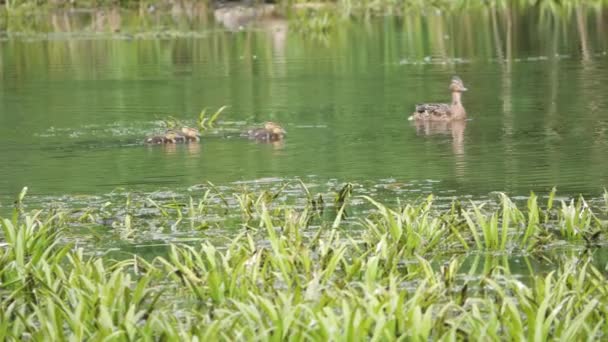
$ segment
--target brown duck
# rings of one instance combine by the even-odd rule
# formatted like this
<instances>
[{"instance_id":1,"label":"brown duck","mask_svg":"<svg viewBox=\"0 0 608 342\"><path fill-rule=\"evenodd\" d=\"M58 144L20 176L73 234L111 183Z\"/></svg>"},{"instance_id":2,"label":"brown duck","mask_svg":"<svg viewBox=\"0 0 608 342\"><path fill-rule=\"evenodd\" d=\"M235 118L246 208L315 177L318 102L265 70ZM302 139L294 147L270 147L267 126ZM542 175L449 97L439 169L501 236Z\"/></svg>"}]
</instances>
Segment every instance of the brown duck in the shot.
<instances>
[{"instance_id":1,"label":"brown duck","mask_svg":"<svg viewBox=\"0 0 608 342\"><path fill-rule=\"evenodd\" d=\"M465 88L462 81L458 76L454 76L449 87L452 94L452 102L448 104L446 103L432 103L416 105L415 112L407 120L424 121L443 121L462 120L466 119L466 111L462 104L461 99L462 92L467 91L467 88Z\"/></svg>"},{"instance_id":2,"label":"brown duck","mask_svg":"<svg viewBox=\"0 0 608 342\"><path fill-rule=\"evenodd\" d=\"M200 139L200 134L198 130L190 127L184 126L178 130L172 129L168 130L163 134L149 137L146 139L146 143L153 144L170 144L177 143L198 142Z\"/></svg>"},{"instance_id":3,"label":"brown duck","mask_svg":"<svg viewBox=\"0 0 608 342\"><path fill-rule=\"evenodd\" d=\"M251 129L247 132L247 136L251 139L264 142L273 142L283 140L284 136L285 136L286 132L281 126L276 123L272 122L266 122L262 128Z\"/></svg>"}]
</instances>

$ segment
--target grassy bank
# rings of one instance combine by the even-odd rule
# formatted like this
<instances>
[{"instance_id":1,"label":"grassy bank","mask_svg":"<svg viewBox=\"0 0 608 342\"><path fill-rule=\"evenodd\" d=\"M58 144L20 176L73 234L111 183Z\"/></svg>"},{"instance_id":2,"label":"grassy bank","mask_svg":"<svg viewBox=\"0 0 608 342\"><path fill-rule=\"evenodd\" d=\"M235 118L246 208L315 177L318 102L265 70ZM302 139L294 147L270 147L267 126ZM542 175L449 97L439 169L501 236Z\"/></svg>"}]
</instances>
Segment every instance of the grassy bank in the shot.
<instances>
[{"instance_id":1,"label":"grassy bank","mask_svg":"<svg viewBox=\"0 0 608 342\"><path fill-rule=\"evenodd\" d=\"M515 1L499 0L479 1L457 0L435 0L431 1L417 0L289 0L264 1L260 0L244 1L230 1L224 2L209 0L186 0L182 1L170 0L41 0L34 1L27 0L1 0L0 5L4 8L5 13L17 15L38 10L42 11L63 9L80 10L87 10L109 8L120 8L126 10L136 10L142 15L152 15L158 13L167 13L188 16L205 14L212 15L215 8L240 7L234 14L243 14L246 8L260 8L264 6L271 6L280 14L285 14L294 10L299 10L315 12L332 12L337 13L341 16L360 15L405 15L413 13L422 14L430 14L440 11L444 12L493 8L500 10L538 8L543 12L560 13L565 13L574 11L576 7L582 6L599 9L608 4L608 0L519 0Z\"/></svg>"},{"instance_id":2,"label":"grassy bank","mask_svg":"<svg viewBox=\"0 0 608 342\"><path fill-rule=\"evenodd\" d=\"M347 340L438 339L539 340L554 339L571 340L598 339L607 335L608 285L604 261L594 257L606 242L608 195L590 205L585 200L557 201L552 193L542 201L532 194L523 207L502 194L494 204L452 204L451 208L438 207L431 198L390 208L368 197L353 196L348 185L332 199L308 192L296 206L281 202L279 192L244 193L225 195L210 185L200 197L181 202L130 199L119 205L105 203L101 208L25 212L22 193L11 217L2 219L2 246L0 250L0 333L1 339L113 340L156 339ZM85 253L70 236L70 231L85 224L99 225L100 220L114 219L111 228L132 237L149 229L144 222L157 219L175 227L177 221L192 221L194 229L202 229L217 216L238 217L234 227L223 227L227 237L194 245L172 244L165 255L147 261L137 256L118 261ZM550 267L539 273L531 267L525 276L511 271L509 256L546 260ZM370 208L363 211L353 208L354 203ZM138 215L138 208L145 208L146 215Z\"/></svg>"},{"instance_id":3,"label":"grassy bank","mask_svg":"<svg viewBox=\"0 0 608 342\"><path fill-rule=\"evenodd\" d=\"M309 40L324 42L326 46L334 46L348 27L370 28L369 18L384 17L388 25L401 27L406 37L417 42L410 50L419 51L424 48L423 42L426 38L441 51L454 39L458 45L463 45L467 51L474 50L468 44L492 44L498 59L508 58L519 32L534 18L533 25L538 32L556 37L547 39L558 42L574 28L581 41L583 53L589 56L588 41L596 34L601 37L606 15L605 6L608 0L590 0L454 1L442 0L432 1L400 0L352 1L348 0L313 2L288 0L271 3L253 2L250 6L237 2L219 3L204 1L174 1L100 2L28 1L8 0L0 8L0 41L11 39L49 39L48 33L57 33L56 39L105 37L118 40L184 38L202 38L218 28L231 32L246 31L265 32L280 49L294 32ZM485 37L475 38L478 34Z\"/></svg>"}]
</instances>

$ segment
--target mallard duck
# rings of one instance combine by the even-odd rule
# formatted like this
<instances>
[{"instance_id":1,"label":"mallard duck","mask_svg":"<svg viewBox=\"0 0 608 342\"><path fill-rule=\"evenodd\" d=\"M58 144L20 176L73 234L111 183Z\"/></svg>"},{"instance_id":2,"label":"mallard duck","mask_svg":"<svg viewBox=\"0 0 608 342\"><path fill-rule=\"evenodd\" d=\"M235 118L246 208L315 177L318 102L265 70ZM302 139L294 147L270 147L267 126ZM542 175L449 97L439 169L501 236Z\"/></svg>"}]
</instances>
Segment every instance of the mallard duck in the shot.
<instances>
[{"instance_id":1,"label":"mallard duck","mask_svg":"<svg viewBox=\"0 0 608 342\"><path fill-rule=\"evenodd\" d=\"M168 144L175 143L198 142L200 139L200 134L198 130L190 127L184 126L178 130L172 129L167 130L163 135L158 135L150 137L146 139L146 143L153 144Z\"/></svg>"},{"instance_id":2,"label":"mallard duck","mask_svg":"<svg viewBox=\"0 0 608 342\"><path fill-rule=\"evenodd\" d=\"M252 129L247 132L247 136L251 139L254 139L258 141L273 142L282 140L285 136L286 132L281 126L276 123L272 122L266 122L263 128L258 128Z\"/></svg>"},{"instance_id":3,"label":"mallard duck","mask_svg":"<svg viewBox=\"0 0 608 342\"><path fill-rule=\"evenodd\" d=\"M450 104L444 103L433 103L416 105L415 111L407 120L426 121L444 121L461 120L466 119L466 112L461 102L461 93L468 90L465 88L462 81L458 76L454 76L449 87L449 88L452 93L452 101Z\"/></svg>"}]
</instances>

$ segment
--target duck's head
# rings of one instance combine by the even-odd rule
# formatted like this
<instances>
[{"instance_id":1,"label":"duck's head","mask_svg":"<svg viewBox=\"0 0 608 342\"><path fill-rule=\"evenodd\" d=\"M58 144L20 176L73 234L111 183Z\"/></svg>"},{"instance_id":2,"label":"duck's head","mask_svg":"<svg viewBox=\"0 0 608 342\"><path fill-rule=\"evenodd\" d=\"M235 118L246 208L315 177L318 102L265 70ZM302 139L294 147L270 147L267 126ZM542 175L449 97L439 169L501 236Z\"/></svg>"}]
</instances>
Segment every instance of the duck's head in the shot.
<instances>
[{"instance_id":1,"label":"duck's head","mask_svg":"<svg viewBox=\"0 0 608 342\"><path fill-rule=\"evenodd\" d=\"M193 128L185 126L180 129L181 133L187 137L193 139L199 139L200 137L200 133L198 129Z\"/></svg>"},{"instance_id":2,"label":"duck's head","mask_svg":"<svg viewBox=\"0 0 608 342\"><path fill-rule=\"evenodd\" d=\"M272 122L267 122L263 125L265 129L273 134L282 135L286 134L286 132L281 126L276 123Z\"/></svg>"},{"instance_id":3,"label":"duck's head","mask_svg":"<svg viewBox=\"0 0 608 342\"><path fill-rule=\"evenodd\" d=\"M449 89L453 92L464 92L468 90L464 85L461 79L457 76L453 76Z\"/></svg>"}]
</instances>

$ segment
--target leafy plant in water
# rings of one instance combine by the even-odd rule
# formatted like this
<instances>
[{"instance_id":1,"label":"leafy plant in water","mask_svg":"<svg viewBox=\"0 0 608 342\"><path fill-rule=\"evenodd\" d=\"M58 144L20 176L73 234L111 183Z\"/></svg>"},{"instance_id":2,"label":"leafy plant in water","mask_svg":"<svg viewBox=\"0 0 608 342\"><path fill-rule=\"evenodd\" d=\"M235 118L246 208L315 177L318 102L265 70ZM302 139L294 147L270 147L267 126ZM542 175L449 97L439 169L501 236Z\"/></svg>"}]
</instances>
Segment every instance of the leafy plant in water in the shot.
<instances>
[{"instance_id":1,"label":"leafy plant in water","mask_svg":"<svg viewBox=\"0 0 608 342\"><path fill-rule=\"evenodd\" d=\"M309 224L315 216L316 217L320 218L323 216L325 203L324 202L322 194L318 194L316 198L312 195L307 186L300 180L298 180L301 187L305 193L307 200L307 208L309 208L310 215L307 224Z\"/></svg>"},{"instance_id":2,"label":"leafy plant in water","mask_svg":"<svg viewBox=\"0 0 608 342\"><path fill-rule=\"evenodd\" d=\"M429 252L440 248L443 244L447 245L449 232L446 224L438 217L432 217L430 211L433 201L432 195L428 197L426 201L418 205L407 205L399 211L395 211L387 207L367 196L362 196L377 208L377 213L361 221L367 233L364 235L366 242L372 246L376 246L376 250L390 263L397 263L404 257L411 257L417 254L424 255Z\"/></svg>"},{"instance_id":3,"label":"leafy plant in water","mask_svg":"<svg viewBox=\"0 0 608 342\"><path fill-rule=\"evenodd\" d=\"M219 116L227 107L228 106L222 106L215 112L209 117L207 117L207 108L204 108L200 113L198 119L198 126L201 130L205 130L213 128L216 120L217 120Z\"/></svg>"},{"instance_id":4,"label":"leafy plant in water","mask_svg":"<svg viewBox=\"0 0 608 342\"><path fill-rule=\"evenodd\" d=\"M11 220L1 219L5 245L0 250L0 336L6 339L153 339L159 336L169 339L244 339L253 335L268 339L310 339L315 340L364 339L389 340L400 338L421 340L438 339L589 340L598 339L608 333L606 325L608 285L605 275L594 266L592 256L561 257L550 272L533 274L524 280L509 271L509 254L478 254L468 272L461 269L469 264L467 255L446 260L440 253L460 253L467 250L461 241L477 246L465 215L475 226L482 250L487 250L486 241L493 240L492 251L512 251L531 244L547 222L558 226L570 218L559 210L551 217L538 208L536 195L531 194L527 204L528 212L522 213L512 201L502 194L499 209L483 207L461 208L455 203L447 210L435 206L432 196L421 202L391 209L366 196L366 201L374 210L362 220L363 232L324 228L313 231L307 225L309 205L301 209L276 205L271 192L252 197L260 229L242 231L225 243L206 241L199 246L171 245L166 255L149 262L136 258L120 261L95 256L86 258L83 251L64 244L62 233L72 221L63 213L20 213ZM212 202L207 198L204 205L157 201L168 217L196 216L208 209ZM497 216L497 222L485 238L480 221L487 223ZM123 203L131 209L138 207L136 196ZM483 271L476 270L478 259L485 259ZM582 205L573 209L583 216L585 209ZM213 188L208 188L204 197L213 196ZM130 223L137 230L139 219Z\"/></svg>"},{"instance_id":5,"label":"leafy plant in water","mask_svg":"<svg viewBox=\"0 0 608 342\"><path fill-rule=\"evenodd\" d=\"M565 201L561 201L562 206L559 214L561 219L558 224L558 228L561 235L569 241L576 241L587 240L599 233L602 225L599 219L594 215L586 201L581 196L576 203L572 199L568 205Z\"/></svg>"},{"instance_id":6,"label":"leafy plant in water","mask_svg":"<svg viewBox=\"0 0 608 342\"><path fill-rule=\"evenodd\" d=\"M493 212L489 217L484 213L483 208L484 204L480 205L471 204L473 210L472 214L467 211L462 212L477 248L482 249L506 251L514 242L520 242L517 244L525 249L529 249L533 244L532 238L538 231L539 212L535 195L531 194L528 203L529 212L527 223L525 216L509 198L504 193L500 193L500 200L502 209L501 212ZM517 231L523 228L523 234ZM521 239L517 241L520 235Z\"/></svg>"},{"instance_id":7,"label":"leafy plant in water","mask_svg":"<svg viewBox=\"0 0 608 342\"><path fill-rule=\"evenodd\" d=\"M353 187L351 183L346 183L337 194L334 201L337 212L336 217L332 226L334 228L338 227L342 219L345 219L347 216L346 207L347 203L347 199L352 195L352 191Z\"/></svg>"}]
</instances>

